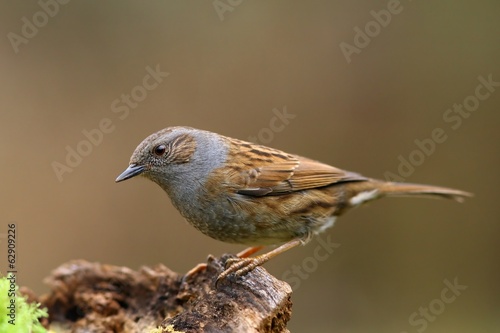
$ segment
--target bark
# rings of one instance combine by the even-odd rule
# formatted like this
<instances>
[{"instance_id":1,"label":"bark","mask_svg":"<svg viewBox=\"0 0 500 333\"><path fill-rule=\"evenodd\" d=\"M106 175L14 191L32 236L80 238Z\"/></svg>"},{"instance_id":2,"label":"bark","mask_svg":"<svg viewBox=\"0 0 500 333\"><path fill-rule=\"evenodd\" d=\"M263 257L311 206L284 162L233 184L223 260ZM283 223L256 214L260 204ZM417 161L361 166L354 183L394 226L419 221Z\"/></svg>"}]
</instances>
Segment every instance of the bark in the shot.
<instances>
[{"instance_id":1,"label":"bark","mask_svg":"<svg viewBox=\"0 0 500 333\"><path fill-rule=\"evenodd\" d=\"M63 327L66 332L240 332L288 332L286 327L291 315L291 289L289 285L276 279L260 267L242 277L231 276L215 285L215 279L223 269L223 263L231 256L225 255L221 259L209 258L207 268L183 280L182 276L161 265L153 267L143 267L137 271L127 268L88 262L80 260L64 264L55 270L47 280L51 290L47 295L42 296L40 300L49 310L51 327Z\"/></svg>"}]
</instances>

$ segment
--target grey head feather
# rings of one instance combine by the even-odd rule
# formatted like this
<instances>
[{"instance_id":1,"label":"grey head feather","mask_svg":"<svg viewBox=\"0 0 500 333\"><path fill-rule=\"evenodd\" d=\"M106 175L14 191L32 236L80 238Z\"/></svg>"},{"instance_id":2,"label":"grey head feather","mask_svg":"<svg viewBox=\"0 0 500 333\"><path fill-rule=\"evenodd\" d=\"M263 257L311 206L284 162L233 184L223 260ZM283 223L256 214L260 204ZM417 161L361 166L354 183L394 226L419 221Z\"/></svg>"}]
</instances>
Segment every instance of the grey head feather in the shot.
<instances>
[{"instance_id":1,"label":"grey head feather","mask_svg":"<svg viewBox=\"0 0 500 333\"><path fill-rule=\"evenodd\" d=\"M213 170L222 166L226 160L228 147L218 134L188 127L172 127L161 130L151 135L142 142L136 149L131 159L131 164L136 163L152 163L151 168L143 174L159 185L168 193L174 204L179 208L180 200L184 203L195 200L203 187L208 176ZM187 163L157 165L150 160L154 157L151 150L156 146L162 144L168 144L180 136L186 134L194 138L196 146L194 152Z\"/></svg>"}]
</instances>

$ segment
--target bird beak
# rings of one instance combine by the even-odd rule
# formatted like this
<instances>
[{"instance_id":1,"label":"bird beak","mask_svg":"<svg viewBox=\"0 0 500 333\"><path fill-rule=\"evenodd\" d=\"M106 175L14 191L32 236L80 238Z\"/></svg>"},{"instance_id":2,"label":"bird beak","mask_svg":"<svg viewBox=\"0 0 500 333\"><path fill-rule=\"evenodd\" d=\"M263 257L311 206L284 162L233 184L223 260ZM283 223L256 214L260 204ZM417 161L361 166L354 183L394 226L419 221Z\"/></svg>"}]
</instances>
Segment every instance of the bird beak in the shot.
<instances>
[{"instance_id":1,"label":"bird beak","mask_svg":"<svg viewBox=\"0 0 500 333\"><path fill-rule=\"evenodd\" d=\"M120 182L128 179L138 175L144 172L146 168L142 165L130 164L128 168L124 171L116 178L115 182Z\"/></svg>"}]
</instances>

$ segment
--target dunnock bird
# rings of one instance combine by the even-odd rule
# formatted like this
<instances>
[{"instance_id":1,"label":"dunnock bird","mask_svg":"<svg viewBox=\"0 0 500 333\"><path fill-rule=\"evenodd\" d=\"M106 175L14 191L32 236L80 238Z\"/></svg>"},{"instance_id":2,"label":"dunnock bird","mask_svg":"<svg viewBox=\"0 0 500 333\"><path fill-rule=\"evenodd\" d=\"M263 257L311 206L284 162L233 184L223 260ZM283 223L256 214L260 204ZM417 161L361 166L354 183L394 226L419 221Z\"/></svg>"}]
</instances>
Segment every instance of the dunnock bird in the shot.
<instances>
[{"instance_id":1,"label":"dunnock bird","mask_svg":"<svg viewBox=\"0 0 500 333\"><path fill-rule=\"evenodd\" d=\"M224 272L218 276L218 280L234 272L238 275L242 275L278 255L298 245L307 243L313 236L332 226L336 218L351 208L372 200L386 196L426 195L461 201L472 194L454 189L425 185L389 182L369 178L303 157L267 147L227 137L207 131L186 127L171 127L159 131L146 138L135 150L130 160L130 165L115 181L119 182L141 174L156 183L168 194L173 204L190 223L201 232L217 240L253 246L234 259L229 259ZM264 245L283 244L270 252L254 257L248 257Z\"/></svg>"}]
</instances>

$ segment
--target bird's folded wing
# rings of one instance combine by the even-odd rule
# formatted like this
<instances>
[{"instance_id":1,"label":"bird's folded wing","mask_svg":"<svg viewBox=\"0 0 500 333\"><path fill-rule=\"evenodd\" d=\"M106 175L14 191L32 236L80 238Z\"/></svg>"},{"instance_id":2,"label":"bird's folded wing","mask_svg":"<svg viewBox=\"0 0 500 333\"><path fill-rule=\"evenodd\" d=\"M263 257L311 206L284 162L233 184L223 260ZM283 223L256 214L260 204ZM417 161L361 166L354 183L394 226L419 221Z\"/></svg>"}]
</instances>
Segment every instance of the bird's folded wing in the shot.
<instances>
[{"instance_id":1,"label":"bird's folded wing","mask_svg":"<svg viewBox=\"0 0 500 333\"><path fill-rule=\"evenodd\" d=\"M245 188L238 189L238 193L252 196L277 195L303 190L317 188L340 182L366 180L366 178L354 173L349 172L309 159L293 155L286 155L286 158L273 158L272 162L261 161L258 166L243 171L241 175L245 178Z\"/></svg>"}]
</instances>

